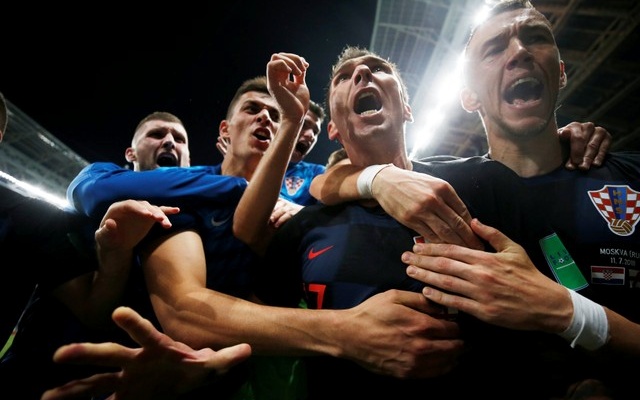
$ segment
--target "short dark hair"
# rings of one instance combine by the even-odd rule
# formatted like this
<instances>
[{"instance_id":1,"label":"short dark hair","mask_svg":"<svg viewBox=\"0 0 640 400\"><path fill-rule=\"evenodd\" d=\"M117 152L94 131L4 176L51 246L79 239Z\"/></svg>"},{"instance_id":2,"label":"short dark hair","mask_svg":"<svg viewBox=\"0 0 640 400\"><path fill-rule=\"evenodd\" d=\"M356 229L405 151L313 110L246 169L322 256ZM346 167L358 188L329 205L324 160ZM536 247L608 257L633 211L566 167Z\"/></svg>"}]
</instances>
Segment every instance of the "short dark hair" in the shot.
<instances>
[{"instance_id":1,"label":"short dark hair","mask_svg":"<svg viewBox=\"0 0 640 400\"><path fill-rule=\"evenodd\" d=\"M309 110L315 114L321 122L323 122L325 118L325 113L324 109L321 105L317 103L312 100L310 100L309 106Z\"/></svg>"},{"instance_id":2,"label":"short dark hair","mask_svg":"<svg viewBox=\"0 0 640 400\"><path fill-rule=\"evenodd\" d=\"M178 117L171 113L162 111L156 111L151 113L145 117L140 121L136 127L135 132L144 124L149 121L155 120L159 120L167 122L177 123L184 126L182 122Z\"/></svg>"},{"instance_id":3,"label":"short dark hair","mask_svg":"<svg viewBox=\"0 0 640 400\"><path fill-rule=\"evenodd\" d=\"M266 76L258 76L244 81L236 91L232 99L229 104L227 111L226 118L229 119L231 118L231 114L234 107L239 100L242 95L248 92L258 92L268 94L270 95L267 84L267 80Z\"/></svg>"}]
</instances>

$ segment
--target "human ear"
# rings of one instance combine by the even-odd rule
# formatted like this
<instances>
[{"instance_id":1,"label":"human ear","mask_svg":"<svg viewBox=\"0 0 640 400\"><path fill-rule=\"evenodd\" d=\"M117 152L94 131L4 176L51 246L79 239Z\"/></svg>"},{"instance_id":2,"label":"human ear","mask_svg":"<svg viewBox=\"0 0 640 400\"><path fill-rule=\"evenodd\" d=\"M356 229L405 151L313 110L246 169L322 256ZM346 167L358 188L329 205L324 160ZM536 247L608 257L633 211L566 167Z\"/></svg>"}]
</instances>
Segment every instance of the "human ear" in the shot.
<instances>
[{"instance_id":1,"label":"human ear","mask_svg":"<svg viewBox=\"0 0 640 400\"><path fill-rule=\"evenodd\" d=\"M327 127L328 137L330 141L335 140L341 143L340 133L338 131L333 121L329 121L327 125Z\"/></svg>"},{"instance_id":2,"label":"human ear","mask_svg":"<svg viewBox=\"0 0 640 400\"><path fill-rule=\"evenodd\" d=\"M465 86L461 91L460 95L461 101L462 106L464 110L470 113L477 111L480 108L481 104L478 100L477 94L472 90Z\"/></svg>"},{"instance_id":3,"label":"human ear","mask_svg":"<svg viewBox=\"0 0 640 400\"><path fill-rule=\"evenodd\" d=\"M132 147L128 147L125 151L125 158L127 162L133 162L137 160L137 159L135 151Z\"/></svg>"},{"instance_id":4,"label":"human ear","mask_svg":"<svg viewBox=\"0 0 640 400\"><path fill-rule=\"evenodd\" d=\"M567 78L568 80L565 70L565 65L563 61L561 59L560 64L560 74L561 72L560 79L560 88L564 88L565 87L567 83Z\"/></svg>"},{"instance_id":5,"label":"human ear","mask_svg":"<svg viewBox=\"0 0 640 400\"><path fill-rule=\"evenodd\" d=\"M404 109L404 118L406 122L413 122L414 120L411 107L409 104L405 104Z\"/></svg>"}]
</instances>

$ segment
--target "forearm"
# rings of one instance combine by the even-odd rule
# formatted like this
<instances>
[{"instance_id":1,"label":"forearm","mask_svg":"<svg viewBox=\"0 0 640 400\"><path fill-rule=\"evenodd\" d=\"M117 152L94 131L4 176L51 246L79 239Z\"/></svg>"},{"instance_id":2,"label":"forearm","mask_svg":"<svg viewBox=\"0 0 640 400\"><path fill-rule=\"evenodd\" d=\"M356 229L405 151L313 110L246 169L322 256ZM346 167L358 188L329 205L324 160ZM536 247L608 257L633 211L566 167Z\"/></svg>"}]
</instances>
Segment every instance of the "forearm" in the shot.
<instances>
[{"instance_id":1,"label":"forearm","mask_svg":"<svg viewBox=\"0 0 640 400\"><path fill-rule=\"evenodd\" d=\"M117 251L105 252L99 255L99 270L94 274L91 289L86 301L88 306L92 312L106 317L111 319L111 314L115 308L121 304L129 277L130 270L134 260L133 251L129 250L121 250Z\"/></svg>"},{"instance_id":2,"label":"forearm","mask_svg":"<svg viewBox=\"0 0 640 400\"><path fill-rule=\"evenodd\" d=\"M609 325L610 340L604 348L627 357L636 358L640 357L640 328L640 324L635 323L605 307L605 311Z\"/></svg>"},{"instance_id":3,"label":"forearm","mask_svg":"<svg viewBox=\"0 0 640 400\"><path fill-rule=\"evenodd\" d=\"M101 329L112 326L111 314L116 307L120 305L129 273L129 268L116 273L114 269L106 273L96 272L90 272L77 277L66 282L55 289L54 295L70 309L78 319L88 326L97 329Z\"/></svg>"},{"instance_id":4,"label":"forearm","mask_svg":"<svg viewBox=\"0 0 640 400\"><path fill-rule=\"evenodd\" d=\"M310 192L314 197L324 204L331 205L337 204L348 201L361 199L357 189L357 180L363 168L349 164L340 164L331 168L326 172L315 177L311 183Z\"/></svg>"},{"instance_id":5,"label":"forearm","mask_svg":"<svg viewBox=\"0 0 640 400\"><path fill-rule=\"evenodd\" d=\"M269 147L258 166L238 204L234 216L233 232L236 237L247 244L255 251L262 255L265 246L270 237L269 220L278 199L282 183L291 154L303 121L292 121L284 119L273 141Z\"/></svg>"},{"instance_id":6,"label":"forearm","mask_svg":"<svg viewBox=\"0 0 640 400\"><path fill-rule=\"evenodd\" d=\"M206 347L219 348L245 342L250 344L254 354L271 355L307 355L322 354L339 356L342 352L336 339L336 333L340 332L338 311L326 310L312 310L297 308L286 308L265 306L207 289L202 289L190 293L176 300L175 305L159 304L154 301L154 307L165 332L177 340L182 341L195 348Z\"/></svg>"},{"instance_id":7,"label":"forearm","mask_svg":"<svg viewBox=\"0 0 640 400\"><path fill-rule=\"evenodd\" d=\"M623 316L570 290L573 305L570 323L566 329L558 334L570 342L573 347L580 347L589 351L595 351L603 355L612 355L616 357L631 358L637 359L640 355L640 342L638 338L640 334L640 325L629 320Z\"/></svg>"}]
</instances>

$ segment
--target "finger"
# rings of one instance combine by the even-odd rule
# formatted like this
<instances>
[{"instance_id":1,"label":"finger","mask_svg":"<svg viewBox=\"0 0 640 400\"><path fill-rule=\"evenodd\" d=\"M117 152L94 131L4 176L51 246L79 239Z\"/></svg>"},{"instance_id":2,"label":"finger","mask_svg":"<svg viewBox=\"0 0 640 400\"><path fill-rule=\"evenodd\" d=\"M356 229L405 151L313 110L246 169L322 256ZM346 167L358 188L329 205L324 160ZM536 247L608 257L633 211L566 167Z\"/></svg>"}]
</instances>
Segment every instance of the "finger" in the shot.
<instances>
[{"instance_id":1,"label":"finger","mask_svg":"<svg viewBox=\"0 0 640 400\"><path fill-rule=\"evenodd\" d=\"M432 315L433 314L439 314L442 312L442 308L438 305L432 302L427 299L420 293L408 291L399 290L395 290L396 294L396 301L397 303L412 309L421 313Z\"/></svg>"},{"instance_id":2,"label":"finger","mask_svg":"<svg viewBox=\"0 0 640 400\"><path fill-rule=\"evenodd\" d=\"M563 141L569 141L569 156L564 167L570 170L575 170L583 161L584 150L586 146L586 138L583 131L589 126L575 122L572 122L562 128L558 129L558 134Z\"/></svg>"},{"instance_id":3,"label":"finger","mask_svg":"<svg viewBox=\"0 0 640 400\"><path fill-rule=\"evenodd\" d=\"M475 309L477 303L473 300L469 298L455 294L454 292L441 290L433 286L425 286L422 291L422 294L429 300L446 307L451 310L461 310L467 312L472 309Z\"/></svg>"},{"instance_id":4,"label":"finger","mask_svg":"<svg viewBox=\"0 0 640 400\"><path fill-rule=\"evenodd\" d=\"M469 226L463 223L463 227L459 228L455 228L447 221L437 215L431 214L426 214L423 219L416 222L408 222L407 226L414 230L424 237L425 242L436 243L444 243L455 244L463 246L470 246L466 242L463 236L465 236L462 230L466 230L471 237L475 236ZM475 240L478 241L477 237ZM455 219L455 217L450 218Z\"/></svg>"},{"instance_id":5,"label":"finger","mask_svg":"<svg viewBox=\"0 0 640 400\"><path fill-rule=\"evenodd\" d=\"M408 227L414 230L421 235L425 242L440 243L441 241L440 237L432 230L428 224L422 223L421 220L419 224L415 225L408 223Z\"/></svg>"},{"instance_id":6,"label":"finger","mask_svg":"<svg viewBox=\"0 0 640 400\"><path fill-rule=\"evenodd\" d=\"M120 366L127 360L132 357L133 350L119 344L106 342L107 343L75 343L62 346L56 350L53 356L54 362L59 363L86 364L92 364L102 366L116 367Z\"/></svg>"},{"instance_id":7,"label":"finger","mask_svg":"<svg viewBox=\"0 0 640 400\"><path fill-rule=\"evenodd\" d=\"M106 373L104 374L97 374L87 378L69 382L64 385L45 391L40 400L78 399L85 399L92 396L100 396L110 392L114 391L117 385L118 378L116 373Z\"/></svg>"},{"instance_id":8,"label":"finger","mask_svg":"<svg viewBox=\"0 0 640 400\"><path fill-rule=\"evenodd\" d=\"M283 76L287 76L292 73L296 67L295 64L287 62L287 58L279 54L273 54L271 60L267 66L269 72L279 73L281 77ZM268 76L270 75L268 72Z\"/></svg>"},{"instance_id":9,"label":"finger","mask_svg":"<svg viewBox=\"0 0 640 400\"><path fill-rule=\"evenodd\" d=\"M565 166L569 169L574 169L584 163L584 158L587 153L587 146L589 137L593 134L593 126L586 123L582 124L573 122L568 125L559 131L562 137L569 141L569 156Z\"/></svg>"},{"instance_id":10,"label":"finger","mask_svg":"<svg viewBox=\"0 0 640 400\"><path fill-rule=\"evenodd\" d=\"M443 317L444 316L442 307L430 301L421 293L399 290L394 290L395 302L416 312L416 317L420 320L429 319L430 338L443 338L448 339L460 335L460 329L458 324Z\"/></svg>"},{"instance_id":11,"label":"finger","mask_svg":"<svg viewBox=\"0 0 640 400\"><path fill-rule=\"evenodd\" d=\"M610 133L605 129L601 127L596 127L596 132L594 135L594 140L598 137L602 136L602 140L598 142L594 142L594 146L598 144L597 149L598 147L597 153L593 160L593 165L597 166L601 166L605 159L606 155L609 151L612 143L612 137Z\"/></svg>"},{"instance_id":12,"label":"finger","mask_svg":"<svg viewBox=\"0 0 640 400\"><path fill-rule=\"evenodd\" d=\"M226 155L226 148L222 145L220 143L216 143L216 147L218 150L223 156Z\"/></svg>"},{"instance_id":13,"label":"finger","mask_svg":"<svg viewBox=\"0 0 640 400\"><path fill-rule=\"evenodd\" d=\"M278 209L273 211L270 217L270 221L273 225L274 224L287 213L284 208L285 207L281 207Z\"/></svg>"},{"instance_id":14,"label":"finger","mask_svg":"<svg viewBox=\"0 0 640 400\"><path fill-rule=\"evenodd\" d=\"M478 219L473 219L471 225L474 232L480 237L486 240L491 246L494 249L498 252L501 252L512 246L517 245L516 243L511 240L499 230L494 228L487 225L482 224Z\"/></svg>"},{"instance_id":15,"label":"finger","mask_svg":"<svg viewBox=\"0 0 640 400\"><path fill-rule=\"evenodd\" d=\"M176 214L180 212L180 208L179 207L167 206L159 206L159 209L166 215L171 215Z\"/></svg>"},{"instance_id":16,"label":"finger","mask_svg":"<svg viewBox=\"0 0 640 400\"><path fill-rule=\"evenodd\" d=\"M275 55L275 56L280 59L286 62L291 68L294 75L301 75L306 69L309 65L304 58L296 54L292 53L286 53L282 52Z\"/></svg>"},{"instance_id":17,"label":"finger","mask_svg":"<svg viewBox=\"0 0 640 400\"><path fill-rule=\"evenodd\" d=\"M116 324L128 333L130 337L143 347L153 347L163 340L166 336L157 330L150 321L144 318L131 308L122 306L114 310L112 318Z\"/></svg>"},{"instance_id":18,"label":"finger","mask_svg":"<svg viewBox=\"0 0 640 400\"><path fill-rule=\"evenodd\" d=\"M175 207L166 207L168 206L157 207L153 206L150 210L152 212L154 220L165 228L171 228L172 224L168 216L168 215L175 214L179 212L179 208Z\"/></svg>"},{"instance_id":19,"label":"finger","mask_svg":"<svg viewBox=\"0 0 640 400\"><path fill-rule=\"evenodd\" d=\"M473 269L466 263L460 260L474 256L472 251L458 246L443 245L417 245L413 247L420 253L420 255L412 252L404 252L402 255L402 261L408 265L406 271L407 275L427 285L432 286L444 291L451 292L465 296L472 297L475 287L471 281ZM451 306L448 304L442 304L446 306Z\"/></svg>"},{"instance_id":20,"label":"finger","mask_svg":"<svg viewBox=\"0 0 640 400\"><path fill-rule=\"evenodd\" d=\"M464 202L453 192L445 191L443 197L444 207L438 208L442 214L438 214L442 221L440 224L436 223L431 227L440 239L438 242L456 244L477 249L483 249L483 245L479 238L474 233L469 225L472 218Z\"/></svg>"},{"instance_id":21,"label":"finger","mask_svg":"<svg viewBox=\"0 0 640 400\"><path fill-rule=\"evenodd\" d=\"M288 212L285 212L272 222L275 228L278 228L293 217L292 213Z\"/></svg>"},{"instance_id":22,"label":"finger","mask_svg":"<svg viewBox=\"0 0 640 400\"><path fill-rule=\"evenodd\" d=\"M596 130L594 123L582 123L584 139L574 144L572 139L571 148L571 158L575 164L577 164L579 169L588 170L596 156L601 143L604 138L603 129Z\"/></svg>"},{"instance_id":23,"label":"finger","mask_svg":"<svg viewBox=\"0 0 640 400\"><path fill-rule=\"evenodd\" d=\"M206 367L216 369L218 372L223 373L227 371L232 367L242 362L251 356L252 352L250 345L243 343L234 346L223 348L215 353L215 356L208 360L205 364Z\"/></svg>"}]
</instances>

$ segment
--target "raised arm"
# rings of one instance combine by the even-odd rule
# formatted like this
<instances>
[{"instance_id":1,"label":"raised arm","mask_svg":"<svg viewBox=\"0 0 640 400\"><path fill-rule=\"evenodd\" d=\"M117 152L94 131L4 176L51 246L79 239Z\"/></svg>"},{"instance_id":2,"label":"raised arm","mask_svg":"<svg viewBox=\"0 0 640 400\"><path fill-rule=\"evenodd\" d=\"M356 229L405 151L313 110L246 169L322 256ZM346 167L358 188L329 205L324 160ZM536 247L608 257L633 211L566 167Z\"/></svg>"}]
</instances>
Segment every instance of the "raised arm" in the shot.
<instances>
[{"instance_id":1,"label":"raised arm","mask_svg":"<svg viewBox=\"0 0 640 400\"><path fill-rule=\"evenodd\" d=\"M274 139L259 164L237 207L234 217L233 231L236 237L247 244L259 254L263 254L275 228L269 221L279 196L285 172L309 105L310 95L305 82L306 70L308 65L302 57L288 53L273 54L267 66L268 87L271 94L276 99L281 110L281 119L279 128Z\"/></svg>"}]
</instances>

